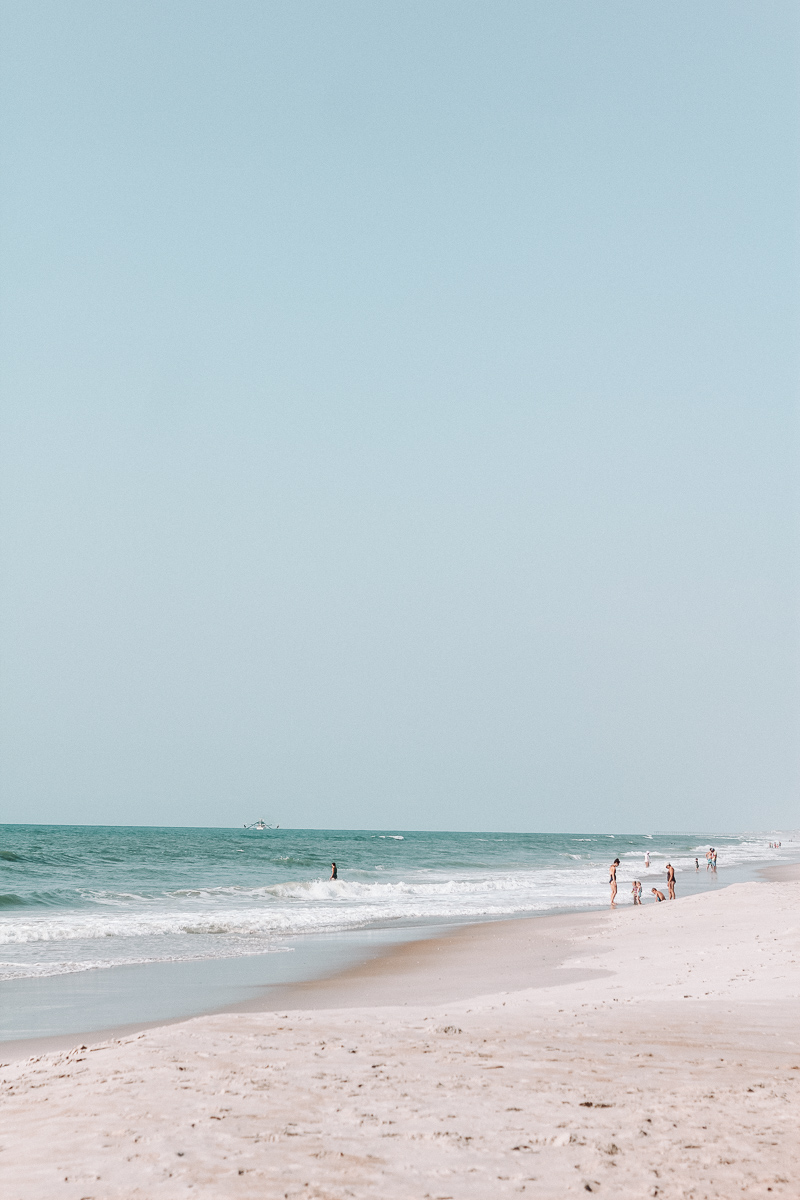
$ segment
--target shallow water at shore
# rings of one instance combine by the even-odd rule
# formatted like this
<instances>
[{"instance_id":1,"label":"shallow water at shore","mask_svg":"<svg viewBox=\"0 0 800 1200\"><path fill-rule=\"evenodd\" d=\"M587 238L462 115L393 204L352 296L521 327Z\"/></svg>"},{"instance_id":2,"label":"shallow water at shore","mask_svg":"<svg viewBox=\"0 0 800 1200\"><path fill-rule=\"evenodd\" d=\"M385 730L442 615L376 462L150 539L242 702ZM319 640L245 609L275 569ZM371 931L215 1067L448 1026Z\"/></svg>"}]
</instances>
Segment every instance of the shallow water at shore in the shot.
<instances>
[{"instance_id":1,"label":"shallow water at shore","mask_svg":"<svg viewBox=\"0 0 800 1200\"><path fill-rule=\"evenodd\" d=\"M240 1002L267 986L323 976L379 952L382 947L462 923L607 906L607 863L621 858L619 905L629 904L632 878L663 887L664 865L669 859L677 869L679 896L755 877L761 866L800 857L800 843L784 833L779 853L768 846L778 835L658 835L590 836L343 831L133 829L0 826L0 891L5 902L0 913L0 1041L184 1016ZM710 843L720 851L717 875L706 871L703 856ZM332 858L340 864L341 878L333 883L325 877ZM642 866L645 849L652 856L649 872Z\"/></svg>"}]
</instances>

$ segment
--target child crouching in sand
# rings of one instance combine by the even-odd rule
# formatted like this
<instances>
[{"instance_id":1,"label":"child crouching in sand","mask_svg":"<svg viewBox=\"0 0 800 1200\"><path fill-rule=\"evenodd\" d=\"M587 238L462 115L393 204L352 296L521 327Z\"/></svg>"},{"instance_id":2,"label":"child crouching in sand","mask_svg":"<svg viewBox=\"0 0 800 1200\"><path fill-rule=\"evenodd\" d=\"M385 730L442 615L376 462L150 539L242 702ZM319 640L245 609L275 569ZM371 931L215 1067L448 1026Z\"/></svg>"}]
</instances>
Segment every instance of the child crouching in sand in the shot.
<instances>
[{"instance_id":1,"label":"child crouching in sand","mask_svg":"<svg viewBox=\"0 0 800 1200\"><path fill-rule=\"evenodd\" d=\"M651 890L655 896L658 903L666 900L664 894L654 887Z\"/></svg>"}]
</instances>

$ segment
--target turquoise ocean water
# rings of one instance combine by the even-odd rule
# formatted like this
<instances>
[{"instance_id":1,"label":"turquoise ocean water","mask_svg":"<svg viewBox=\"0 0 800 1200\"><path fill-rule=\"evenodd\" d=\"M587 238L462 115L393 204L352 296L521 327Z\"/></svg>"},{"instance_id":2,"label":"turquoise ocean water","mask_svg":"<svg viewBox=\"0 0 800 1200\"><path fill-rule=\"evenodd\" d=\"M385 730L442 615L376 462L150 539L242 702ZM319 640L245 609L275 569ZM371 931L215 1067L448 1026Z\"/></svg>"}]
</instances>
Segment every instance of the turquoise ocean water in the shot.
<instances>
[{"instance_id":1,"label":"turquoise ocean water","mask_svg":"<svg viewBox=\"0 0 800 1200\"><path fill-rule=\"evenodd\" d=\"M619 903L629 903L632 878L661 882L668 859L678 870L678 895L754 876L761 865L800 858L800 836L786 833L748 834L556 835L382 831L339 831L31 826L0 826L0 1039L81 1027L77 1014L62 1015L76 995L86 1029L124 1020L155 1019L210 1007L202 980L214 980L214 1001L226 1002L236 990L316 973L364 953L382 941L414 936L456 923L607 905L609 862L621 858ZM124 999L131 993L119 980L168 980L154 1016L149 1005ZM710 844L719 851L717 876L705 871L704 855ZM124 1000L111 1010L103 999L116 989ZM339 881L329 881L331 860L339 866ZM161 967L160 974L142 975L146 966ZM50 1013L44 1024L34 1014L40 1008ZM649 872L643 866L645 850L652 856Z\"/></svg>"}]
</instances>

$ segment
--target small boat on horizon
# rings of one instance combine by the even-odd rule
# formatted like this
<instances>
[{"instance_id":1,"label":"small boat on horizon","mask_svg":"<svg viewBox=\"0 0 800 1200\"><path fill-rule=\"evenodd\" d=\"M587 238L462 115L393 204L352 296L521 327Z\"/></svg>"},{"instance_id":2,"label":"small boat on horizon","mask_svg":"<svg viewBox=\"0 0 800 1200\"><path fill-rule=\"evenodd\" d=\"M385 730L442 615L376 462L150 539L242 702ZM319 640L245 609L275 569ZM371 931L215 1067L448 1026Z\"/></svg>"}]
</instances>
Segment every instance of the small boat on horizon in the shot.
<instances>
[{"instance_id":1,"label":"small boat on horizon","mask_svg":"<svg viewBox=\"0 0 800 1200\"><path fill-rule=\"evenodd\" d=\"M269 829L278 828L280 827L265 823L262 819L259 820L251 824L245 824L244 829L263 831Z\"/></svg>"}]
</instances>

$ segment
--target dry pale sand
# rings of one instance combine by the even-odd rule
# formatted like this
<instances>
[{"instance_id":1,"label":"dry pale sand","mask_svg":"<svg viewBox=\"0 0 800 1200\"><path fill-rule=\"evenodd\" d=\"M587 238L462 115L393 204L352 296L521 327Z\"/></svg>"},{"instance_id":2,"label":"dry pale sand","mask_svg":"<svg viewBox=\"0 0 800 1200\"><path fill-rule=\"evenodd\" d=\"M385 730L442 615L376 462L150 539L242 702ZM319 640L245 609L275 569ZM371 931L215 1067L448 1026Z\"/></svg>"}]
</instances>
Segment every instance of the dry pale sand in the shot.
<instances>
[{"instance_id":1,"label":"dry pale sand","mask_svg":"<svg viewBox=\"0 0 800 1200\"><path fill-rule=\"evenodd\" d=\"M67 1053L56 1052L3 1065L0 1176L3 1200L186 1196L336 1200L356 1198L490 1198L516 1194L558 1198L595 1192L623 1198L798 1196L800 1059L800 881L745 884L656 906L477 927L398 951L333 979L264 1000L265 1005L292 1000L293 1008L215 1014Z\"/></svg>"}]
</instances>

